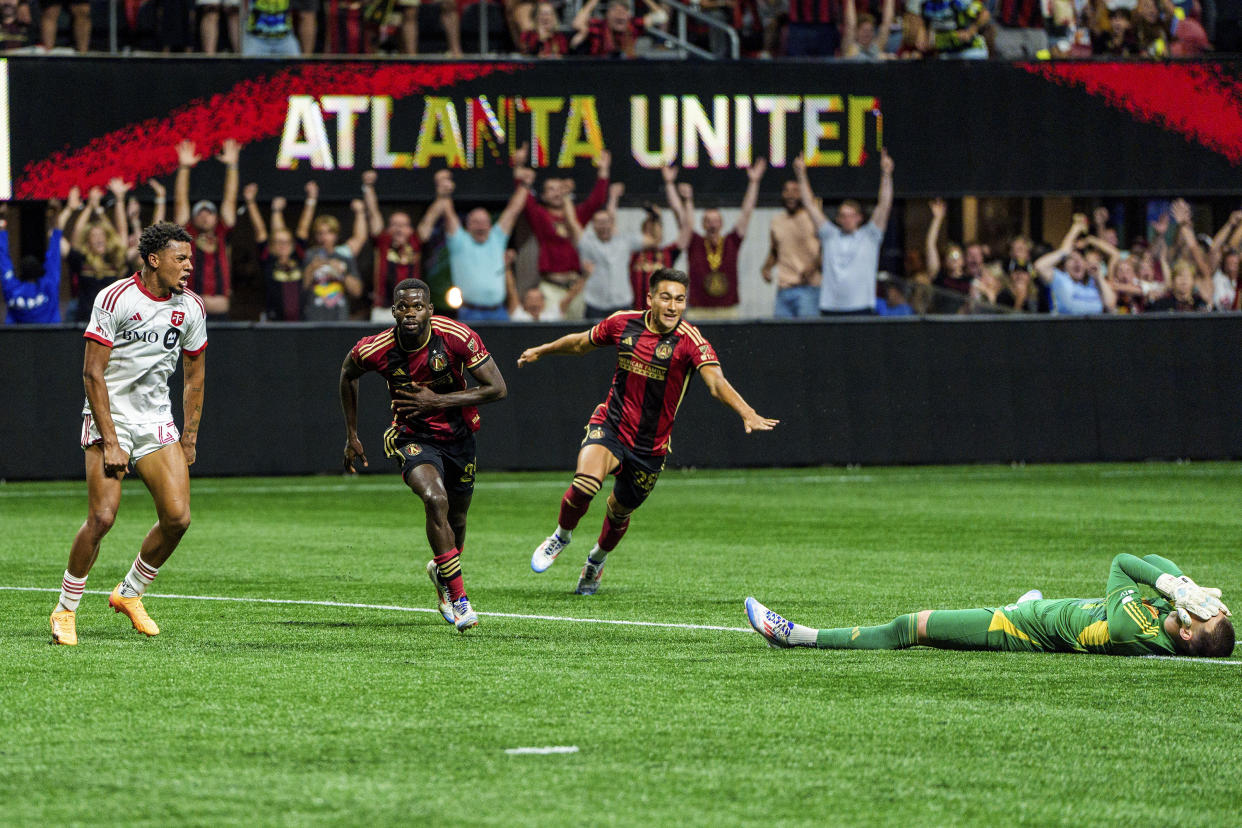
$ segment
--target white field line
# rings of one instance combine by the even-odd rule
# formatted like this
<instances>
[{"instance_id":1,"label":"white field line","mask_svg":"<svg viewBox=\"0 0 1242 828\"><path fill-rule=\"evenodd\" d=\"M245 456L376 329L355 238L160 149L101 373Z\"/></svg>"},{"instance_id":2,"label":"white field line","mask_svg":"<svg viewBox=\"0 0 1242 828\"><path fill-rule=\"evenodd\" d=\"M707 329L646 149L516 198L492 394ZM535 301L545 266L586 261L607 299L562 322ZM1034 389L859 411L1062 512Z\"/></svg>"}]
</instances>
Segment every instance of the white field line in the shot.
<instances>
[{"instance_id":1,"label":"white field line","mask_svg":"<svg viewBox=\"0 0 1242 828\"><path fill-rule=\"evenodd\" d=\"M344 602L244 597L212 596L148 593L148 597L165 599L284 605L297 605L379 610L402 612L440 614L437 608L411 607ZM734 627L612 619L599 619L530 614L490 612L478 612L479 615L491 617L622 626L749 633L754 631L749 627ZM1177 661L1182 663L1197 662L1224 665L1242 665L1242 661L1172 656L1149 655L1142 658ZM0 591L59 593L57 588L49 588L10 586L0 586ZM103 590L87 590L83 593L105 596L111 593Z\"/></svg>"},{"instance_id":2,"label":"white field line","mask_svg":"<svg viewBox=\"0 0 1242 828\"><path fill-rule=\"evenodd\" d=\"M505 753L511 755L540 755L563 754L571 754L579 752L578 746L548 746L546 747L521 747L505 749Z\"/></svg>"},{"instance_id":3,"label":"white field line","mask_svg":"<svg viewBox=\"0 0 1242 828\"><path fill-rule=\"evenodd\" d=\"M931 480L955 481L1004 480L1018 478L1028 474L1024 466L949 474L933 469L927 471L907 470L890 474L872 474L864 472L822 473L772 477L762 474L723 477L673 473L662 476L660 488L684 486L717 486L830 483L921 482ZM400 487L390 477L375 481L360 480L328 484L287 483L266 485L241 478L230 484L192 483L192 493L264 495L398 491ZM1242 477L1242 465L1229 468L1195 468L1168 464L1149 468L1105 469L1098 471L1099 478L1140 477L1166 473L1175 467L1178 474L1190 477ZM8 484L0 483L0 499L76 496L85 496L85 487L80 481L70 484L25 490L20 483ZM535 481L476 481L475 488L481 490L514 490L535 487L564 488L565 479Z\"/></svg>"}]
</instances>

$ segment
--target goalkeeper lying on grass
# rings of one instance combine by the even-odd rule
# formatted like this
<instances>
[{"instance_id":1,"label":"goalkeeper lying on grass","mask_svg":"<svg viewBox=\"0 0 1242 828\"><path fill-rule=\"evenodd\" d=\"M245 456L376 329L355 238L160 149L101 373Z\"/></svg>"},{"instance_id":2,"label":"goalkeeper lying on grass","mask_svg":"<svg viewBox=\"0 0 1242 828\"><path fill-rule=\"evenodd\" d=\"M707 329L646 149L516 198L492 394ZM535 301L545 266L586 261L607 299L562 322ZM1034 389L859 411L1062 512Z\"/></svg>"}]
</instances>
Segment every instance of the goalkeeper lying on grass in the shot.
<instances>
[{"instance_id":1,"label":"goalkeeper lying on grass","mask_svg":"<svg viewBox=\"0 0 1242 828\"><path fill-rule=\"evenodd\" d=\"M832 649L902 649L919 644L944 649L1092 653L1115 655L1177 655L1207 657L1228 657L1234 649L1235 635L1228 608L1220 600L1220 590L1200 587L1187 577L1172 562L1153 554L1142 558L1122 552L1112 560L1105 599L1044 599L1034 590L1014 604L995 609L929 610L903 615L881 626L817 630L788 621L750 597L745 601L749 622L772 646ZM1143 599L1138 584L1151 586L1165 598Z\"/></svg>"}]
</instances>

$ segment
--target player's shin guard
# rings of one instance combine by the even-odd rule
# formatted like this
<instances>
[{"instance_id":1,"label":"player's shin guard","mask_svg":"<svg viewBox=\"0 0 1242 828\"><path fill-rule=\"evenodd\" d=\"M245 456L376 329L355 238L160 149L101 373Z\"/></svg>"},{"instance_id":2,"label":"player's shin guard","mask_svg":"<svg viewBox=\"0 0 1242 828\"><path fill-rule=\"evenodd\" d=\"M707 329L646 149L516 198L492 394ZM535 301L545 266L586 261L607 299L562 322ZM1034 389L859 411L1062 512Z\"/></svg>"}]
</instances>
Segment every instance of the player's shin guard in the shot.
<instances>
[{"instance_id":1,"label":"player's shin guard","mask_svg":"<svg viewBox=\"0 0 1242 828\"><path fill-rule=\"evenodd\" d=\"M818 630L815 647L829 649L902 649L910 647L916 643L917 629L917 612L900 616L887 624L877 626L827 629Z\"/></svg>"},{"instance_id":2,"label":"player's shin guard","mask_svg":"<svg viewBox=\"0 0 1242 828\"><path fill-rule=\"evenodd\" d=\"M593 552L591 556L598 563L602 562L607 554L616 548L627 530L630 522L629 514L620 519L610 507L607 511L601 532L597 541L599 552Z\"/></svg>"},{"instance_id":3,"label":"player's shin guard","mask_svg":"<svg viewBox=\"0 0 1242 828\"><path fill-rule=\"evenodd\" d=\"M455 601L466 595L460 564L460 551L455 548L446 553L434 556L434 560L436 564L441 578L449 592L450 600Z\"/></svg>"},{"instance_id":4,"label":"player's shin guard","mask_svg":"<svg viewBox=\"0 0 1242 828\"><path fill-rule=\"evenodd\" d=\"M602 485L602 481L587 474L577 473L574 477L571 485L564 495L561 504L558 520L558 528L571 531L576 528L580 520L586 513L594 496L598 493Z\"/></svg>"}]
</instances>

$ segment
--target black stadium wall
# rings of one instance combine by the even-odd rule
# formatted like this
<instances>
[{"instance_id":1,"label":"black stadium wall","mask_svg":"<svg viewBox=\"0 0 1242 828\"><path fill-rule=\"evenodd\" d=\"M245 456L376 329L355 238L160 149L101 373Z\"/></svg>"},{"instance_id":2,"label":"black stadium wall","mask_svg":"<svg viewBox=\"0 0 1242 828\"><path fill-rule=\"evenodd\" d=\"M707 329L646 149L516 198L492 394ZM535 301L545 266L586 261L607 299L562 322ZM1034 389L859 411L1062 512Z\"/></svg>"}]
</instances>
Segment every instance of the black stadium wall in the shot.
<instances>
[{"instance_id":1,"label":"black stadium wall","mask_svg":"<svg viewBox=\"0 0 1242 828\"><path fill-rule=\"evenodd\" d=\"M701 328L720 353L726 376L760 413L783 421L774 433L746 436L736 415L710 398L699 380L693 380L674 431L670 466L747 467L776 465L1095 461L1158 458L1228 459L1242 457L1242 315L1113 318L906 319L716 324ZM214 325L207 351L206 405L195 472L199 475L276 475L339 471L345 434L337 393L339 368L348 348L375 326L251 325ZM522 349L576 329L558 325L480 325L478 329L509 383L508 399L482 408L483 425L478 437L480 469L570 469L590 411L606 393L616 360L610 348L580 358L551 357L519 371L515 362ZM75 328L0 328L0 384L6 399L0 410L0 479L67 478L81 475L82 335ZM373 472L389 470L379 439L387 423L387 394L376 374L361 380L360 432ZM179 411L179 382L173 393Z\"/></svg>"},{"instance_id":2,"label":"black stadium wall","mask_svg":"<svg viewBox=\"0 0 1242 828\"><path fill-rule=\"evenodd\" d=\"M9 114L11 189L15 200L63 199L72 186L105 186L113 175L138 183L176 171L175 143L189 137L208 160L228 138L242 142L241 180L258 182L263 201L278 193L293 198L314 178L325 202L357 198L360 171L379 170L381 198L429 201L434 171L454 167L458 199L494 202L508 195L512 152L527 143L538 172L574 175L585 189L598 151L611 150L614 179L626 182L630 201L663 198L658 168L672 162L702 198L736 204L745 185L744 168L762 156L770 161L761 196L774 200L796 154L805 155L813 187L828 198L874 198L880 145L888 147L897 162L897 197L1072 194L1097 196L1139 194L1205 195L1237 193L1242 157L1242 62L1060 62L898 61L882 64L808 62L552 61L426 62L346 60L226 60L168 56L112 58L11 57L5 61ZM191 199L219 199L223 166L209 160L194 170ZM48 118L52 102L70 117Z\"/></svg>"}]
</instances>

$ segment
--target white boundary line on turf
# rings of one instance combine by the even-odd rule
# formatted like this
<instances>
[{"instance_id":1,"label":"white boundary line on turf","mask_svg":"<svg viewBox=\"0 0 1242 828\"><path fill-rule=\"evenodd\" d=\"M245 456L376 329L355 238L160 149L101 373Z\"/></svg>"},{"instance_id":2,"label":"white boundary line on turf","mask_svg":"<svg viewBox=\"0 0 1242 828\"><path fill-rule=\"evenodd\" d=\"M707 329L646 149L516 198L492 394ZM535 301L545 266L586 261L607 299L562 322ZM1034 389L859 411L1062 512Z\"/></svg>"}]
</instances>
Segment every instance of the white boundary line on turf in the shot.
<instances>
[{"instance_id":1,"label":"white boundary line on turf","mask_svg":"<svg viewBox=\"0 0 1242 828\"><path fill-rule=\"evenodd\" d=\"M381 610L403 612L440 614L437 608L411 607L344 602L287 599L147 593L147 597L169 599L285 605L299 605ZM751 628L641 621L617 619L600 619L545 615L491 612L478 612L482 616L531 620L561 621L579 623L712 631L753 632ZM46 592L59 593L59 589L10 586L0 586L0 591ZM83 594L110 595L110 591L96 590L86 590Z\"/></svg>"},{"instance_id":2,"label":"white boundary line on turf","mask_svg":"<svg viewBox=\"0 0 1242 828\"><path fill-rule=\"evenodd\" d=\"M184 600L314 606L382 610L417 613L439 613L439 609L345 602L288 599L148 593L148 597ZM622 619L600 619L530 614L490 612L478 612L482 616L528 620L560 621L577 623L673 629L738 632L748 633L753 631L751 627L734 627L626 620ZM1176 656L1148 655L1140 658L1175 661L1180 663L1195 662L1223 665L1242 665L1242 661ZM0 586L1 591L59 593L59 589L51 588L11 586ZM96 590L86 590L83 594L110 595L110 591Z\"/></svg>"}]
</instances>

